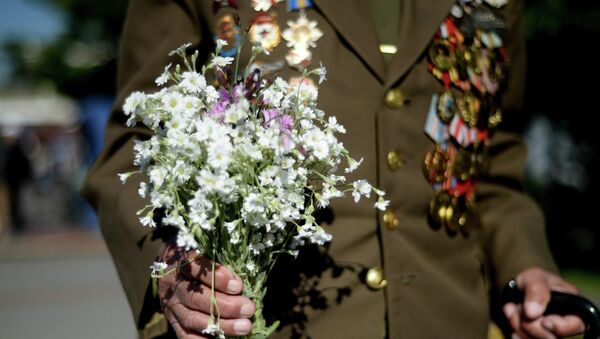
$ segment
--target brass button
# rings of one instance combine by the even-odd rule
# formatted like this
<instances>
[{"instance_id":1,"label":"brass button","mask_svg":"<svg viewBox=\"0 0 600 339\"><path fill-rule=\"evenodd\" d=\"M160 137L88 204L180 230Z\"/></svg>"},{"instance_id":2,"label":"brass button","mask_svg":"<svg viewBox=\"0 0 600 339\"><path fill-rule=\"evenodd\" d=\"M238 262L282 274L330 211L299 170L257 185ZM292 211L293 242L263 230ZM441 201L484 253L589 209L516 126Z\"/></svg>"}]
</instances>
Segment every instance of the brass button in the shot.
<instances>
[{"instance_id":1,"label":"brass button","mask_svg":"<svg viewBox=\"0 0 600 339\"><path fill-rule=\"evenodd\" d=\"M406 98L403 92L403 91L398 88L392 88L386 92L384 99L384 101L387 107L391 109L398 109L404 106L405 102L406 102Z\"/></svg>"},{"instance_id":2,"label":"brass button","mask_svg":"<svg viewBox=\"0 0 600 339\"><path fill-rule=\"evenodd\" d=\"M399 169L404 166L406 161L404 157L400 152L396 150L393 150L388 153L387 158L387 163L389 170L394 171L398 170Z\"/></svg>"},{"instance_id":3,"label":"brass button","mask_svg":"<svg viewBox=\"0 0 600 339\"><path fill-rule=\"evenodd\" d=\"M365 282L367 286L371 289L375 290L379 290L387 286L387 281L384 277L382 269L378 267L373 267L368 270L366 275Z\"/></svg>"},{"instance_id":4,"label":"brass button","mask_svg":"<svg viewBox=\"0 0 600 339\"><path fill-rule=\"evenodd\" d=\"M390 209L386 210L383 216L383 221L386 226L389 230L394 230L398 228L399 222L398 218L396 216Z\"/></svg>"}]
</instances>

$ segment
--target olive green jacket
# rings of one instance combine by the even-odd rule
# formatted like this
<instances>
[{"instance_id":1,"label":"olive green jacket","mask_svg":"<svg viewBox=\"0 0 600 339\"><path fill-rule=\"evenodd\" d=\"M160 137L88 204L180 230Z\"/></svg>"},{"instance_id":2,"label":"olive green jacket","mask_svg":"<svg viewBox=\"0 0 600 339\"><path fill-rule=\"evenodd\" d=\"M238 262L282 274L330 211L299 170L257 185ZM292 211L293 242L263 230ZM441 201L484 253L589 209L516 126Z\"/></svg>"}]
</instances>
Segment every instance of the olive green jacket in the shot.
<instances>
[{"instance_id":1,"label":"olive green jacket","mask_svg":"<svg viewBox=\"0 0 600 339\"><path fill-rule=\"evenodd\" d=\"M326 113L335 115L348 131L341 139L354 156L365 159L355 176L367 179L386 191L398 227L387 227L369 200L356 205L348 198L332 205L333 213L324 217L330 224L325 228L334 235L329 247L307 249L296 263L288 258L276 268L270 283L266 304L270 318L283 321L281 337L289 337L294 333L317 338L484 338L489 320L490 290L532 265L555 270L545 239L543 216L533 201L524 194L521 184L522 169L526 151L521 138L501 127L491 139L489 172L479 182L477 194L482 225L468 234L452 236L443 230L430 227L427 221L427 209L434 192L422 173L422 159L433 142L422 132L432 95L440 91L441 85L427 70L426 49L453 2L449 0L405 0L397 53L387 69L379 51L376 31L369 14L366 0L315 0L315 7L307 11L308 19L317 21L323 35L312 50L313 67L320 61L327 67L327 81L319 87L319 105ZM214 46L215 20L212 0L131 0L122 38L118 74L118 96L108 125L104 150L89 174L84 192L97 208L103 234L112 255L142 338L166 331L166 324L151 293L149 269L167 236L141 226L135 213L145 202L136 194L139 178L122 185L116 174L133 170L133 140L149 136L148 129L124 127L125 118L120 108L125 98L134 90L156 91L154 80L171 61L168 52L186 42L191 42L205 61ZM502 10L508 24L505 43L511 62L510 81L502 96L502 106L506 118L519 114L523 97L525 65L520 1L512 1ZM364 281L365 275L372 267L382 267L387 286L370 290ZM279 3L274 10L282 30L298 14L286 12L285 3ZM394 87L406 97L394 109L384 103L386 92ZM248 1L237 0L243 28L255 13ZM282 61L288 49L283 41L263 62ZM393 150L403 159L393 172L387 165L388 152ZM300 74L286 65L279 75L287 78Z\"/></svg>"}]
</instances>

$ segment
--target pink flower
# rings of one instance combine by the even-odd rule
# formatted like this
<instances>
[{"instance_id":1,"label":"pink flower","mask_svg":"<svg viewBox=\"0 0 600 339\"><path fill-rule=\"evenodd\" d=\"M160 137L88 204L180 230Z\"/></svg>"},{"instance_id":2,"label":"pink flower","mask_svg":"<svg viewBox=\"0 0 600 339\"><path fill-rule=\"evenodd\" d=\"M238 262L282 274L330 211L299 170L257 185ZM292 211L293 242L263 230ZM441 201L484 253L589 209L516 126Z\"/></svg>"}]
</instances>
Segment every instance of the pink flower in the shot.
<instances>
[{"instance_id":1,"label":"pink flower","mask_svg":"<svg viewBox=\"0 0 600 339\"><path fill-rule=\"evenodd\" d=\"M292 127L294 122L292 117L289 115L283 115L280 120L281 129L284 131L290 131Z\"/></svg>"}]
</instances>

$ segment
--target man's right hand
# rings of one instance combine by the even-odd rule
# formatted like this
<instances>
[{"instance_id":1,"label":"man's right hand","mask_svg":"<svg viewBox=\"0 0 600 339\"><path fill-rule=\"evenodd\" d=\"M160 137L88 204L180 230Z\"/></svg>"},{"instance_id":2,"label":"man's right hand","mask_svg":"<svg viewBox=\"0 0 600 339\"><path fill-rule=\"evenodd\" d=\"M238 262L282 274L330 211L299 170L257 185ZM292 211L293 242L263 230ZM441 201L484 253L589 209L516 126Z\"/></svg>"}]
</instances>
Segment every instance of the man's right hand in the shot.
<instances>
[{"instance_id":1,"label":"man's right hand","mask_svg":"<svg viewBox=\"0 0 600 339\"><path fill-rule=\"evenodd\" d=\"M193 251L185 251L172 244L166 246L161 259L169 265L166 271L179 267L178 269L159 278L158 289L160 301L165 317L170 322L179 339L192 339L205 338L201 332L207 327L210 317L210 307L212 276L212 262ZM240 295L243 287L241 278L222 265L215 265L214 283L216 303L220 317L220 327L227 336L240 336L248 334L251 330L252 324L250 320L255 311L255 306L251 300ZM217 317L217 310L212 312Z\"/></svg>"}]
</instances>

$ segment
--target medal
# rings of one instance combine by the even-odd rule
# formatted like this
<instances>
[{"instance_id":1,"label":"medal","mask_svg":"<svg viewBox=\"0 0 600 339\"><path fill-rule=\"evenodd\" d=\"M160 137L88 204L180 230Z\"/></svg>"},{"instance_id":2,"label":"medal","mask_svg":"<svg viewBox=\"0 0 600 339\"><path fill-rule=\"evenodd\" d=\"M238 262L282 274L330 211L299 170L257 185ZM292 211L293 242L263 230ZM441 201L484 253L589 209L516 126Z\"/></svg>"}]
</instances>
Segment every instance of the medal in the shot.
<instances>
[{"instance_id":1,"label":"medal","mask_svg":"<svg viewBox=\"0 0 600 339\"><path fill-rule=\"evenodd\" d=\"M442 184L446 179L446 173L449 160L449 156L443 148L436 145L429 150L426 154L423 162L423 166L422 170L424 175L430 183L435 184Z\"/></svg>"},{"instance_id":2,"label":"medal","mask_svg":"<svg viewBox=\"0 0 600 339\"><path fill-rule=\"evenodd\" d=\"M305 14L301 13L296 21L287 21L288 28L285 29L282 35L287 42L287 46L296 49L308 49L308 47L316 48L316 41L322 37L323 33L317 26L317 22L308 20Z\"/></svg>"},{"instance_id":3,"label":"medal","mask_svg":"<svg viewBox=\"0 0 600 339\"><path fill-rule=\"evenodd\" d=\"M251 4L255 11L261 12L262 11L266 12L267 11L273 6L282 0L251 0Z\"/></svg>"},{"instance_id":4,"label":"medal","mask_svg":"<svg viewBox=\"0 0 600 339\"><path fill-rule=\"evenodd\" d=\"M288 65L299 70L302 70L306 68L310 65L312 54L308 49L299 49L293 48L286 54L285 58Z\"/></svg>"},{"instance_id":5,"label":"medal","mask_svg":"<svg viewBox=\"0 0 600 339\"><path fill-rule=\"evenodd\" d=\"M450 90L444 90L439 96L437 107L437 115L440 119L442 121L447 124L451 121L455 113L456 107L454 96Z\"/></svg>"},{"instance_id":6,"label":"medal","mask_svg":"<svg viewBox=\"0 0 600 339\"><path fill-rule=\"evenodd\" d=\"M248 33L250 41L255 44L259 44L266 50L270 52L276 47L278 46L281 40L280 28L277 22L273 16L265 12L259 12L253 19L251 23L251 27Z\"/></svg>"},{"instance_id":7,"label":"medal","mask_svg":"<svg viewBox=\"0 0 600 339\"><path fill-rule=\"evenodd\" d=\"M308 49L316 47L316 41L322 37L323 33L317 26L317 22L308 20L304 13L301 13L296 21L288 21L287 23L288 27L283 31L282 36L287 42L287 46L291 48L285 58L289 65L294 68L303 69L311 63L312 52Z\"/></svg>"},{"instance_id":8,"label":"medal","mask_svg":"<svg viewBox=\"0 0 600 339\"><path fill-rule=\"evenodd\" d=\"M220 55L226 57L234 57L237 53L237 51L241 42L241 38L239 32L239 27L235 23L234 17L230 14L226 14L217 19L216 26L216 38L226 41L227 45L222 48Z\"/></svg>"}]
</instances>

